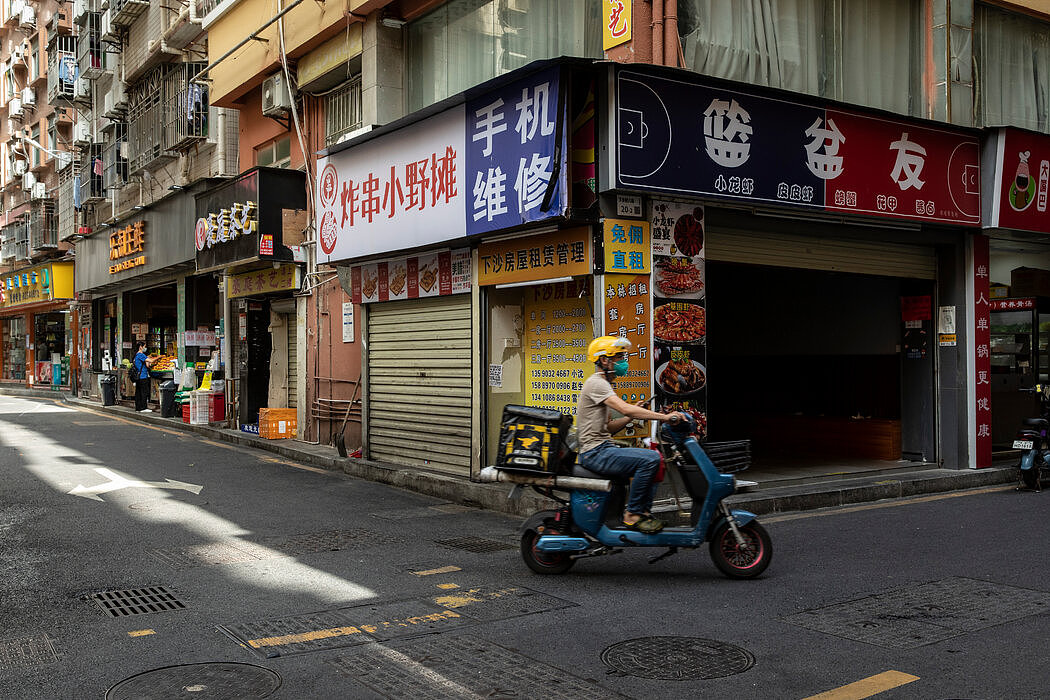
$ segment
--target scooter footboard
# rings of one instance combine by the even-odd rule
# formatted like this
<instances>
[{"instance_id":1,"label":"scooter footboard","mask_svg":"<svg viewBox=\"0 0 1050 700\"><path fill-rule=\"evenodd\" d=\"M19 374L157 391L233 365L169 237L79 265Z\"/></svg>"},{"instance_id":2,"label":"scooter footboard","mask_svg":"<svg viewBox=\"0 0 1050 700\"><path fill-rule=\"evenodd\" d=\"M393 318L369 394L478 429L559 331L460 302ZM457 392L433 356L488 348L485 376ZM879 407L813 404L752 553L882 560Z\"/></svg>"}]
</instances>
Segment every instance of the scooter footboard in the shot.
<instances>
[{"instance_id":1,"label":"scooter footboard","mask_svg":"<svg viewBox=\"0 0 1050 700\"><path fill-rule=\"evenodd\" d=\"M731 509L731 513L738 527L743 527L757 518L757 515L748 511L735 509ZM706 539L710 540L715 532L726 520L725 516L720 516L714 520L709 528Z\"/></svg>"}]
</instances>

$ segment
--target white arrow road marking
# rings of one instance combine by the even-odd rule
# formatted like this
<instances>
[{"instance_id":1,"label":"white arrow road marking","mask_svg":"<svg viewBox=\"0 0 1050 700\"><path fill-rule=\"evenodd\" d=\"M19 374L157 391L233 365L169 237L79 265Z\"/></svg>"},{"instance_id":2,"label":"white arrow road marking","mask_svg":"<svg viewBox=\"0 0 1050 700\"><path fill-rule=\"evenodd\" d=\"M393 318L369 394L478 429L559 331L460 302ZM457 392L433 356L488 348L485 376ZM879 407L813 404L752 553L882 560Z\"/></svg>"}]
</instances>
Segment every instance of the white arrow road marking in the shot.
<instances>
[{"instance_id":1,"label":"white arrow road marking","mask_svg":"<svg viewBox=\"0 0 1050 700\"><path fill-rule=\"evenodd\" d=\"M103 500L98 494L106 493L126 488L157 488L162 489L185 490L198 495L204 486L167 479L162 482L151 482L128 479L106 468L96 468L95 471L110 482L88 487L79 484L67 493L71 495L75 495L99 501Z\"/></svg>"}]
</instances>

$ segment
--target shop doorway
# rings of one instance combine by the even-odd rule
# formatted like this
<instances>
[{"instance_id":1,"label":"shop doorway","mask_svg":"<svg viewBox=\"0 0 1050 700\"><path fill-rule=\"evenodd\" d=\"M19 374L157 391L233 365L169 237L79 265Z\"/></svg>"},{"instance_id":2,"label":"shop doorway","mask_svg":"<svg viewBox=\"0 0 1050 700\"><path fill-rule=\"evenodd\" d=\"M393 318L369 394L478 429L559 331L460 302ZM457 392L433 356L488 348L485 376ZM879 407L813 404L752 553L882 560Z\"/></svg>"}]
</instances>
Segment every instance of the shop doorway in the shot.
<instances>
[{"instance_id":1,"label":"shop doorway","mask_svg":"<svg viewBox=\"0 0 1050 700\"><path fill-rule=\"evenodd\" d=\"M240 394L239 419L241 424L258 424L259 409L267 406L270 384L270 365L272 350L272 340L270 330L270 305L267 299L250 299L243 314L244 338L240 345L240 355L238 363Z\"/></svg>"},{"instance_id":2,"label":"shop doorway","mask_svg":"<svg viewBox=\"0 0 1050 700\"><path fill-rule=\"evenodd\" d=\"M69 384L69 361L66 341L69 333L68 322L69 314L60 312L34 314L34 381L38 384L61 386Z\"/></svg>"},{"instance_id":3,"label":"shop doorway","mask_svg":"<svg viewBox=\"0 0 1050 700\"><path fill-rule=\"evenodd\" d=\"M709 261L707 265L709 394L709 435L711 440L751 439L755 469L782 478L902 467L935 460L934 361L936 346L931 319L907 329L902 321L901 297L928 297L932 308L934 281Z\"/></svg>"}]
</instances>

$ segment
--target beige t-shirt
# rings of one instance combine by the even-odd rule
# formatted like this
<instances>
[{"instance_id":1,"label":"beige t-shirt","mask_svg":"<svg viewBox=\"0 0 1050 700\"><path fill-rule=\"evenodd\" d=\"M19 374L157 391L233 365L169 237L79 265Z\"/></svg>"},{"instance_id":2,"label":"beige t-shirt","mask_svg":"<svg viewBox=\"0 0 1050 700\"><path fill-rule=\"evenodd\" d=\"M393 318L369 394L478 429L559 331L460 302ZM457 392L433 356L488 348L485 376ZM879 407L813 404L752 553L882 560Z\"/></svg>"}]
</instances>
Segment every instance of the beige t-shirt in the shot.
<instances>
[{"instance_id":1,"label":"beige t-shirt","mask_svg":"<svg viewBox=\"0 0 1050 700\"><path fill-rule=\"evenodd\" d=\"M603 403L611 396L615 395L615 391L602 372L596 372L584 382L579 397L577 411L577 434L579 445L579 452L583 453L600 445L604 442L613 439L607 429L610 409Z\"/></svg>"}]
</instances>

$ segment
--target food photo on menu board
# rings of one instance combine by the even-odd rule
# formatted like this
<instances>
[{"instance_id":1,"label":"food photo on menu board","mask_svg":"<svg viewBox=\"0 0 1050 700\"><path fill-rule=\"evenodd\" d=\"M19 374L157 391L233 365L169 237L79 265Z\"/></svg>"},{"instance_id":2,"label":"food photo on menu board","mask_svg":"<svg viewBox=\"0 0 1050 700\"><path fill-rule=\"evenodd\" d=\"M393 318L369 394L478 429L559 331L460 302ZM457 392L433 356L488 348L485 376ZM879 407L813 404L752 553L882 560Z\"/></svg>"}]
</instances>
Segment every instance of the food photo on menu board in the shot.
<instances>
[{"instance_id":1,"label":"food photo on menu board","mask_svg":"<svg viewBox=\"0 0 1050 700\"><path fill-rule=\"evenodd\" d=\"M706 313L704 207L675 202L653 201L651 212L651 225L653 245L653 282L654 308L652 322L654 346L655 387L658 409L683 411L696 418L702 437L707 436L707 420Z\"/></svg>"}]
</instances>

